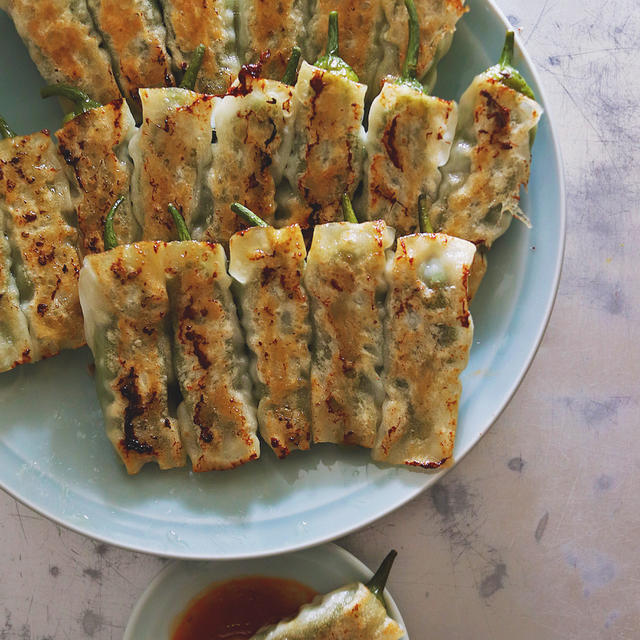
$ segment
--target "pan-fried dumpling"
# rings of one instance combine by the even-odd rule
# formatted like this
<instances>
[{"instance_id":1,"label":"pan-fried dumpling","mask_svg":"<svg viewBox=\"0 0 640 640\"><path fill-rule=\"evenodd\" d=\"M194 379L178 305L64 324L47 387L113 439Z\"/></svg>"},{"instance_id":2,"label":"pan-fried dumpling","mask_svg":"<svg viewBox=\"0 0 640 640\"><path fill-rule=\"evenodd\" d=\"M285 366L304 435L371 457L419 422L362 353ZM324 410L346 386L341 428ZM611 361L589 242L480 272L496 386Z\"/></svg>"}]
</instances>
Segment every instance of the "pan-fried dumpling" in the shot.
<instances>
[{"instance_id":1,"label":"pan-fried dumpling","mask_svg":"<svg viewBox=\"0 0 640 640\"><path fill-rule=\"evenodd\" d=\"M32 342L31 361L52 356L63 349L76 348L84 344L82 316L78 297L77 282L81 264L77 249L77 231L71 225L73 213L69 187L62 162L48 133L45 131L27 136L19 136L0 141L0 206L2 210L4 230L12 250L12 264L20 297L20 305L26 317Z\"/></svg>"},{"instance_id":2,"label":"pan-fried dumpling","mask_svg":"<svg viewBox=\"0 0 640 640\"><path fill-rule=\"evenodd\" d=\"M50 83L66 83L77 87L99 102L106 103L121 96L111 68L109 59L103 48L101 39L94 27L85 2L74 0L0 0L0 5L11 17L18 32L28 48L31 57L44 79Z\"/></svg>"},{"instance_id":3,"label":"pan-fried dumpling","mask_svg":"<svg viewBox=\"0 0 640 640\"><path fill-rule=\"evenodd\" d=\"M386 284L384 276L387 250L393 244L394 232L382 221L357 224L343 222L327 224L315 227L305 273L304 282L309 295L314 332L311 377L313 441L358 445L371 448L374 444L383 392L379 372L382 366L384 299Z\"/></svg>"},{"instance_id":4,"label":"pan-fried dumpling","mask_svg":"<svg viewBox=\"0 0 640 640\"><path fill-rule=\"evenodd\" d=\"M445 164L449 156L457 121L457 104L427 95L406 85L386 81L382 90L372 104L369 116L369 125L366 137L367 159L365 165L362 210L368 220L384 219L386 223L394 228L399 236L419 231L418 204L420 197L425 197L427 206L436 199L441 177L439 167Z\"/></svg>"},{"instance_id":5,"label":"pan-fried dumpling","mask_svg":"<svg viewBox=\"0 0 640 640\"><path fill-rule=\"evenodd\" d=\"M252 399L247 360L235 305L230 290L231 279L226 270L226 258L222 246L195 242L172 242L161 251L170 299L175 369L183 400L178 409L178 421L182 439L195 471L205 471L232 468L258 457L260 452L254 404Z\"/></svg>"},{"instance_id":6,"label":"pan-fried dumpling","mask_svg":"<svg viewBox=\"0 0 640 640\"><path fill-rule=\"evenodd\" d=\"M293 46L297 45L302 49L305 26L305 2L298 0L239 0L238 14L239 24L237 35L240 59L243 64L256 63L262 58L262 74L267 78L282 79ZM268 59L264 57L265 52L269 52Z\"/></svg>"},{"instance_id":7,"label":"pan-fried dumpling","mask_svg":"<svg viewBox=\"0 0 640 640\"><path fill-rule=\"evenodd\" d=\"M140 228L131 208L130 183L133 166L128 154L128 145L135 131L134 119L125 101L121 98L102 107L80 114L67 123L55 134L62 154L74 175L78 190L75 201L82 254L98 253L104 250L104 228L106 215L119 197L124 195L124 200L114 214L114 229L118 244L128 244L140 238Z\"/></svg>"},{"instance_id":8,"label":"pan-fried dumpling","mask_svg":"<svg viewBox=\"0 0 640 640\"><path fill-rule=\"evenodd\" d=\"M364 584L355 583L320 597L310 604L303 606L295 618L259 631L251 640L398 640L404 637L404 631L394 620L389 617L383 604Z\"/></svg>"},{"instance_id":9,"label":"pan-fried dumpling","mask_svg":"<svg viewBox=\"0 0 640 640\"><path fill-rule=\"evenodd\" d=\"M214 118L217 134L217 141L213 148L213 164L207 180L214 200L213 212L204 235L206 239L227 245L231 235L246 226L231 210L230 205L234 202L238 202L259 213L264 220L271 224L276 224L276 188L282 177L284 166L289 154L291 141L292 87L275 80L254 79L250 75L241 74L241 83L234 86L229 95L217 101L214 107Z\"/></svg>"},{"instance_id":10,"label":"pan-fried dumpling","mask_svg":"<svg viewBox=\"0 0 640 640\"><path fill-rule=\"evenodd\" d=\"M134 162L134 176L132 186L133 211L138 215L144 240L172 240L178 237L173 220L168 211L168 204L173 203L181 214L191 232L202 226L210 206L210 197L207 190L203 187L206 173L211 163L211 121L214 97L179 88L140 89L143 112L143 123L131 140L130 152Z\"/></svg>"},{"instance_id":11,"label":"pan-fried dumpling","mask_svg":"<svg viewBox=\"0 0 640 640\"><path fill-rule=\"evenodd\" d=\"M95 358L97 392L104 416L107 435L131 475L136 473L148 462L156 462L163 469L181 466L185 464L185 452L180 439L174 408L169 407L169 387L173 380L170 328L169 300L165 283L165 268L161 243L146 242L116 247L110 251L85 257L79 285L87 340Z\"/></svg>"},{"instance_id":12,"label":"pan-fried dumpling","mask_svg":"<svg viewBox=\"0 0 640 640\"><path fill-rule=\"evenodd\" d=\"M289 191L283 190L278 196L283 212L281 220L282 225L297 223L303 228L327 222L342 220L341 198L345 193L352 197L361 179L364 131L362 124L366 87L343 76L303 62L294 91L294 137L291 155L285 170Z\"/></svg>"},{"instance_id":13,"label":"pan-fried dumpling","mask_svg":"<svg viewBox=\"0 0 640 640\"><path fill-rule=\"evenodd\" d=\"M431 90L435 84L437 63L448 51L451 45L457 22L468 9L465 5L466 0L415 0L420 28L420 47L417 65L417 78ZM384 57L377 73L378 83L387 75L398 75L402 69L408 38L408 30L407 11L403 0L382 0L386 24L382 36Z\"/></svg>"},{"instance_id":14,"label":"pan-fried dumpling","mask_svg":"<svg viewBox=\"0 0 640 640\"><path fill-rule=\"evenodd\" d=\"M137 92L138 88L172 86L174 82L166 47L166 34L161 15L153 0L87 0L87 4L97 28L101 33L110 55L116 79L123 93L135 108L139 116L140 104Z\"/></svg>"},{"instance_id":15,"label":"pan-fried dumpling","mask_svg":"<svg viewBox=\"0 0 640 640\"><path fill-rule=\"evenodd\" d=\"M307 296L302 284L306 253L303 236L298 225L277 230L272 227L255 227L232 236L230 246L230 274L236 279L247 343L253 354L252 373L259 401L258 414L261 435L279 457L284 457L294 450L309 448L311 430L310 401L310 351L311 329Z\"/></svg>"},{"instance_id":16,"label":"pan-fried dumpling","mask_svg":"<svg viewBox=\"0 0 640 640\"><path fill-rule=\"evenodd\" d=\"M460 101L458 126L449 161L441 170L443 175L438 197L429 214L434 229L490 248L494 241L506 232L514 215L521 215L519 204L521 187L528 184L531 160L531 134L541 117L542 109L537 102L497 80L487 72L476 77Z\"/></svg>"},{"instance_id":17,"label":"pan-fried dumpling","mask_svg":"<svg viewBox=\"0 0 640 640\"><path fill-rule=\"evenodd\" d=\"M235 0L207 0L203 1L185 0L160 0L165 24L167 29L167 42L177 74L184 72L195 50L201 43L207 47L196 83L195 89L201 93L222 94L228 89L238 72L240 64L237 57L234 24Z\"/></svg>"},{"instance_id":18,"label":"pan-fried dumpling","mask_svg":"<svg viewBox=\"0 0 640 640\"><path fill-rule=\"evenodd\" d=\"M396 253L388 260L387 273L389 291L386 302L384 376L385 399L373 458L378 461L422 467L429 469L439 468L452 458L461 389L459 377L467 364L473 336L473 323L468 310L467 281L475 251L474 245L466 241L440 234L417 234L398 239Z\"/></svg>"}]
</instances>

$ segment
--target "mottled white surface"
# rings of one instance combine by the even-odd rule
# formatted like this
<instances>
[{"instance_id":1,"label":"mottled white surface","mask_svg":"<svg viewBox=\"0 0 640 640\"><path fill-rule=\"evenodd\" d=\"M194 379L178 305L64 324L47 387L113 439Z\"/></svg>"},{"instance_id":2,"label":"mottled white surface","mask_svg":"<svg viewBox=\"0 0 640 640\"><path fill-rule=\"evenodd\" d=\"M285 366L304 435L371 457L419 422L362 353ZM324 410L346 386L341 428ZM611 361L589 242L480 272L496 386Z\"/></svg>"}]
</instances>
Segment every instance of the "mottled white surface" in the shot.
<instances>
[{"instance_id":1,"label":"mottled white surface","mask_svg":"<svg viewBox=\"0 0 640 640\"><path fill-rule=\"evenodd\" d=\"M640 15L637 0L500 0L499 4L522 34L543 78L562 143L567 178L569 223L566 259L559 297L541 350L514 401L476 449L435 488L387 518L339 542L371 566L393 545L401 552L390 585L414 639L628 639L640 637L640 440L637 429L640 398L640 288L637 268L640 189ZM134 602L166 562L100 544L55 526L0 492L0 640L120 638Z\"/></svg>"}]
</instances>

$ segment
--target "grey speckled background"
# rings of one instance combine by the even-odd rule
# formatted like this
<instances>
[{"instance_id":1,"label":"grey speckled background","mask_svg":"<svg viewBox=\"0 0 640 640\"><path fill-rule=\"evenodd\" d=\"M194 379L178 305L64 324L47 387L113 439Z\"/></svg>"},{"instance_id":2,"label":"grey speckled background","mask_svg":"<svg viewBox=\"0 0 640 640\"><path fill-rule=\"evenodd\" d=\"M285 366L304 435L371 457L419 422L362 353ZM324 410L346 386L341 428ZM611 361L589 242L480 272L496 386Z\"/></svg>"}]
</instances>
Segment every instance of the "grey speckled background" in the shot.
<instances>
[{"instance_id":1,"label":"grey speckled background","mask_svg":"<svg viewBox=\"0 0 640 640\"><path fill-rule=\"evenodd\" d=\"M432 491L380 522L340 542L371 566L393 545L402 551L390 584L414 639L627 639L640 638L640 438L638 434L640 363L640 293L637 245L640 234L640 8L637 0L498 0L522 34L543 77L561 139L567 176L569 221L566 260L558 301L540 353L512 404L476 449ZM132 605L165 561L106 546L61 529L0 493L0 640L121 638Z\"/></svg>"}]
</instances>

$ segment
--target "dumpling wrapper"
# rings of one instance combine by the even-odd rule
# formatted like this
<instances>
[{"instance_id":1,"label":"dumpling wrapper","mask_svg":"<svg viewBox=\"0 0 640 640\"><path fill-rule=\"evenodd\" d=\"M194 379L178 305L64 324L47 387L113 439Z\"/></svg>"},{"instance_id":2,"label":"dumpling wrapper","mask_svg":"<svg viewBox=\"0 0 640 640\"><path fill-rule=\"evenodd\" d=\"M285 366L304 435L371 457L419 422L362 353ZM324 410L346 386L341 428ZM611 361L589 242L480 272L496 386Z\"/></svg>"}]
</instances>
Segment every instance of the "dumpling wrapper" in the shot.
<instances>
[{"instance_id":1,"label":"dumpling wrapper","mask_svg":"<svg viewBox=\"0 0 640 640\"><path fill-rule=\"evenodd\" d=\"M311 305L313 332L311 379L313 441L357 445L370 448L374 445L383 393L379 372L382 368L384 299L387 288L385 279L386 253L393 243L395 233L382 221L357 224L343 222L322 225L315 227L304 278Z\"/></svg>"},{"instance_id":2,"label":"dumpling wrapper","mask_svg":"<svg viewBox=\"0 0 640 640\"><path fill-rule=\"evenodd\" d=\"M102 41L95 29L85 2L74 0L0 0L0 7L10 15L18 32L28 48L31 57L43 78L50 83L64 83L72 85L82 90L95 100L105 103L120 97L120 91L113 74L108 56L102 47Z\"/></svg>"},{"instance_id":3,"label":"dumpling wrapper","mask_svg":"<svg viewBox=\"0 0 640 640\"><path fill-rule=\"evenodd\" d=\"M259 457L260 445L256 434L257 424L243 339L234 302L230 291L231 279L226 270L226 258L222 246L196 242L175 242L165 245L161 251L170 299L175 370L183 400L178 409L178 421L182 439L195 471L230 469Z\"/></svg>"},{"instance_id":4,"label":"dumpling wrapper","mask_svg":"<svg viewBox=\"0 0 640 640\"><path fill-rule=\"evenodd\" d=\"M460 101L458 126L449 161L441 170L443 175L438 198L429 213L435 230L490 248L495 240L506 232L514 216L522 216L519 204L521 187L529 183L531 156L530 134L544 112L538 103L484 73L476 77Z\"/></svg>"},{"instance_id":5,"label":"dumpling wrapper","mask_svg":"<svg viewBox=\"0 0 640 640\"><path fill-rule=\"evenodd\" d=\"M247 343L252 352L252 373L259 401L258 414L261 435L279 457L284 457L293 451L308 449L311 435L310 391L310 351L311 329L308 298L302 284L306 253L303 236L298 225L277 230L272 227L255 227L232 236L230 246L230 274L236 279Z\"/></svg>"},{"instance_id":6,"label":"dumpling wrapper","mask_svg":"<svg viewBox=\"0 0 640 640\"><path fill-rule=\"evenodd\" d=\"M117 247L110 251L85 257L79 285L87 342L94 356L96 371L95 380L98 397L105 420L106 433L130 474L135 474L148 462L157 462L162 469L184 466L185 451L180 438L175 412L169 408L169 387L173 382L173 373L170 332L169 300L165 283L165 267L162 253L163 243L143 242Z\"/></svg>"},{"instance_id":7,"label":"dumpling wrapper","mask_svg":"<svg viewBox=\"0 0 640 640\"><path fill-rule=\"evenodd\" d=\"M305 8L306 0L279 0L275 2L268 0L239 0L238 9L239 26L237 34L241 63L256 63L263 57L262 72L263 77L281 80L293 48L296 44L302 48L305 29ZM262 55L268 51L270 56L265 60Z\"/></svg>"},{"instance_id":8,"label":"dumpling wrapper","mask_svg":"<svg viewBox=\"0 0 640 640\"><path fill-rule=\"evenodd\" d=\"M99 30L110 55L116 79L123 93L134 107L138 118L140 113L140 102L137 91L138 88L173 86L174 82L166 46L166 34L161 15L153 0L87 0L87 4L97 29Z\"/></svg>"},{"instance_id":9,"label":"dumpling wrapper","mask_svg":"<svg viewBox=\"0 0 640 640\"><path fill-rule=\"evenodd\" d=\"M352 81L346 78L303 62L301 66L294 90L294 137L291 154L285 170L290 192L280 191L279 204L282 209L282 215L278 215L279 225L298 224L304 228L327 222L342 220L341 198L344 193L352 197L360 181L362 170L364 129L362 124L366 86Z\"/></svg>"},{"instance_id":10,"label":"dumpling wrapper","mask_svg":"<svg viewBox=\"0 0 640 640\"><path fill-rule=\"evenodd\" d=\"M396 252L389 260L386 273L389 289L386 302L384 374L385 399L382 409L382 418L373 454L375 461L437 469L451 461L456 432L461 385L459 378L467 364L473 337L473 323L468 308L467 280L475 252L475 246L467 241L439 234L417 234L398 239Z\"/></svg>"},{"instance_id":11,"label":"dumpling wrapper","mask_svg":"<svg viewBox=\"0 0 640 640\"><path fill-rule=\"evenodd\" d=\"M22 311L26 317L32 342L31 361L56 355L63 349L73 349L84 345L83 322L78 293L78 279L81 263L77 250L78 233L71 223L74 215L69 186L62 161L48 133L44 131L27 136L19 136L0 141L0 206L2 210L4 231L7 235L12 254L12 260Z\"/></svg>"},{"instance_id":12,"label":"dumpling wrapper","mask_svg":"<svg viewBox=\"0 0 640 640\"><path fill-rule=\"evenodd\" d=\"M398 623L389 617L384 606L363 583L355 583L319 597L310 604L303 606L297 616L288 621L260 630L251 640L400 640L406 634Z\"/></svg>"},{"instance_id":13,"label":"dumpling wrapper","mask_svg":"<svg viewBox=\"0 0 640 640\"><path fill-rule=\"evenodd\" d=\"M229 207L234 202L240 202L256 213L269 224L276 224L276 188L282 178L285 163L289 155L291 145L292 87L275 80L255 79L247 74L242 76L242 82L232 88L231 93L214 104L214 119L216 124L217 140L213 147L213 163L208 176L208 184L214 200L213 212L203 236L209 241L222 242L226 247L232 234L247 226Z\"/></svg>"},{"instance_id":14,"label":"dumpling wrapper","mask_svg":"<svg viewBox=\"0 0 640 640\"><path fill-rule=\"evenodd\" d=\"M55 133L60 150L74 176L78 191L75 201L80 239L80 247L84 255L104 251L104 227L107 214L121 194L125 198L114 214L114 229L118 244L126 244L139 240L141 231L132 210L130 194L130 187L133 165L128 154L128 145L136 130L134 120L125 100L121 98L106 105L76 116Z\"/></svg>"},{"instance_id":15,"label":"dumpling wrapper","mask_svg":"<svg viewBox=\"0 0 640 640\"><path fill-rule=\"evenodd\" d=\"M206 45L205 53L196 82L195 88L198 92L210 94L222 94L228 89L239 70L240 65L237 57L234 24L235 0L209 0L197 2L193 0L160 0L163 16L167 31L167 44L173 60L175 70L178 75L186 69L196 48L201 44Z\"/></svg>"},{"instance_id":16,"label":"dumpling wrapper","mask_svg":"<svg viewBox=\"0 0 640 640\"><path fill-rule=\"evenodd\" d=\"M206 172L211 165L212 151L211 139L212 135L211 121L213 106L213 97L178 88L156 89L143 89L139 92L143 108L143 122L131 140L129 149L134 162L134 175L132 185L133 212L139 217L143 240L174 240L178 237L174 222L168 210L168 204L173 203L179 211L192 235L202 225L210 207L210 196L204 186Z\"/></svg>"},{"instance_id":17,"label":"dumpling wrapper","mask_svg":"<svg viewBox=\"0 0 640 640\"><path fill-rule=\"evenodd\" d=\"M382 219L396 230L398 236L407 235L419 231L419 198L424 195L427 208L436 199L441 177L439 167L447 163L457 123L457 107L455 103L427 95L405 85L386 82L381 92L372 103L366 137L367 159L365 163L365 178L361 210L369 220Z\"/></svg>"}]
</instances>

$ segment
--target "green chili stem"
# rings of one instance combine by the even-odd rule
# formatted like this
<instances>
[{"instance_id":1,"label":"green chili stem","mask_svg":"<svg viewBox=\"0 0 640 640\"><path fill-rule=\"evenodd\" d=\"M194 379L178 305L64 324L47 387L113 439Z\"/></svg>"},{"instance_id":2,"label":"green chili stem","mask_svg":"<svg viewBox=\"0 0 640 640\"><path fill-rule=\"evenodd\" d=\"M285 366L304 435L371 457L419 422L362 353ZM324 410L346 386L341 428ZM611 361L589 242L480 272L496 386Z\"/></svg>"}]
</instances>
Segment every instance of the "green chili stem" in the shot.
<instances>
[{"instance_id":1,"label":"green chili stem","mask_svg":"<svg viewBox=\"0 0 640 640\"><path fill-rule=\"evenodd\" d=\"M339 44L338 13L332 10L329 15L327 53L315 62L315 66L346 78L355 82L359 82L358 76L348 63L343 60L339 55Z\"/></svg>"},{"instance_id":2,"label":"green chili stem","mask_svg":"<svg viewBox=\"0 0 640 640\"><path fill-rule=\"evenodd\" d=\"M513 65L513 61L515 45L515 33L512 31L507 31L506 37L499 63L502 66L509 66L509 67Z\"/></svg>"},{"instance_id":3,"label":"green chili stem","mask_svg":"<svg viewBox=\"0 0 640 640\"><path fill-rule=\"evenodd\" d=\"M5 119L0 115L0 136L4 139L15 137L16 133L11 129Z\"/></svg>"},{"instance_id":4,"label":"green chili stem","mask_svg":"<svg viewBox=\"0 0 640 640\"><path fill-rule=\"evenodd\" d=\"M205 45L201 43L196 48L193 53L182 80L180 87L185 89L194 90L196 83L197 77L201 67L206 50Z\"/></svg>"},{"instance_id":5,"label":"green chili stem","mask_svg":"<svg viewBox=\"0 0 640 640\"><path fill-rule=\"evenodd\" d=\"M116 247L118 243L114 228L114 216L117 210L124 200L126 196L122 195L117 198L117 199L106 216L104 230L104 238L103 236L105 250L110 250Z\"/></svg>"},{"instance_id":6,"label":"green chili stem","mask_svg":"<svg viewBox=\"0 0 640 640\"><path fill-rule=\"evenodd\" d=\"M427 209L426 202L426 198L424 195L420 195L418 200L419 216L420 229L422 233L434 233L434 230L430 220L429 213Z\"/></svg>"},{"instance_id":7,"label":"green chili stem","mask_svg":"<svg viewBox=\"0 0 640 640\"><path fill-rule=\"evenodd\" d=\"M294 85L296 80L298 65L301 55L301 51L299 47L295 46L292 49L291 54L286 67L282 80L283 83L289 85Z\"/></svg>"},{"instance_id":8,"label":"green chili stem","mask_svg":"<svg viewBox=\"0 0 640 640\"><path fill-rule=\"evenodd\" d=\"M418 14L415 5L414 0L405 0L405 5L409 15L409 33L407 51L402 73L402 79L416 79L418 58L420 46L420 30Z\"/></svg>"},{"instance_id":9,"label":"green chili stem","mask_svg":"<svg viewBox=\"0 0 640 640\"><path fill-rule=\"evenodd\" d=\"M376 596L384 605L383 594L390 571L397 555L396 550L391 550L382 562L380 566L372 578L366 585L373 595Z\"/></svg>"},{"instance_id":10,"label":"green chili stem","mask_svg":"<svg viewBox=\"0 0 640 640\"><path fill-rule=\"evenodd\" d=\"M183 217L173 203L168 203L168 209L174 221L178 234L178 239L181 241L190 241L191 237Z\"/></svg>"},{"instance_id":11,"label":"green chili stem","mask_svg":"<svg viewBox=\"0 0 640 640\"><path fill-rule=\"evenodd\" d=\"M241 217L251 226L267 227L269 226L263 219L258 216L252 211L243 205L237 202L231 204L231 209L233 212Z\"/></svg>"},{"instance_id":12,"label":"green chili stem","mask_svg":"<svg viewBox=\"0 0 640 640\"><path fill-rule=\"evenodd\" d=\"M40 92L42 98L46 98L54 96L59 96L67 99L75 105L77 114L86 112L102 106L100 103L94 100L87 94L83 91L73 86L62 84L55 84L43 87Z\"/></svg>"},{"instance_id":13,"label":"green chili stem","mask_svg":"<svg viewBox=\"0 0 640 640\"><path fill-rule=\"evenodd\" d=\"M353 208L352 203L348 195L346 193L342 195L342 208L344 219L347 222L358 224L358 220Z\"/></svg>"}]
</instances>

